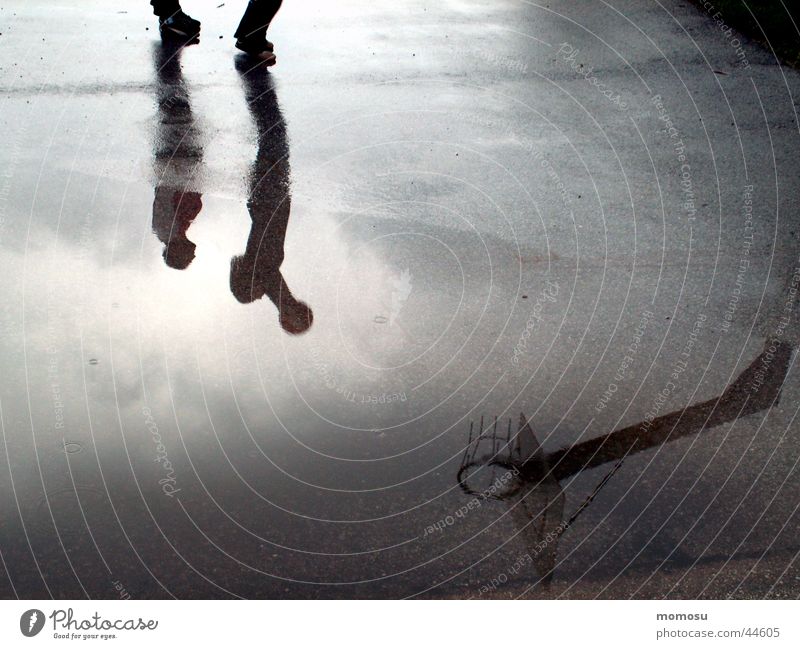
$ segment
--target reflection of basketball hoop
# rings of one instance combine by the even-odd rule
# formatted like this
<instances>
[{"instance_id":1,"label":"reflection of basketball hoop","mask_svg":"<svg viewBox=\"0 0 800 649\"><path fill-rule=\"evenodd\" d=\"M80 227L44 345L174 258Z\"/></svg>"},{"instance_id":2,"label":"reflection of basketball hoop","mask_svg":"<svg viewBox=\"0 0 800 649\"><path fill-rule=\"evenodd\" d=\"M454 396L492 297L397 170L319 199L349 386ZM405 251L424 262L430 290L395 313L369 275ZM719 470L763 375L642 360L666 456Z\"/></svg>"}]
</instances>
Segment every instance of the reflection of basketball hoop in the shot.
<instances>
[{"instance_id":1,"label":"reflection of basketball hoop","mask_svg":"<svg viewBox=\"0 0 800 649\"><path fill-rule=\"evenodd\" d=\"M767 348L717 397L648 421L646 429L642 422L545 454L523 413L516 434L512 437L510 419L506 435L498 435L496 418L488 431L482 418L477 436L471 423L469 439L457 476L459 485L466 494L487 499L505 500L519 535L524 539L544 586L550 582L555 565L559 538L569 529L620 469L628 456L770 408L779 397L795 349L786 342L774 342L777 349ZM611 461L614 465L568 517L564 515L565 496L559 482L584 470L596 468ZM485 483L488 477L502 470L516 470L514 482L487 495ZM772 370L766 383L753 392L766 358L773 358Z\"/></svg>"},{"instance_id":2,"label":"reflection of basketball hoop","mask_svg":"<svg viewBox=\"0 0 800 649\"><path fill-rule=\"evenodd\" d=\"M519 477L520 473L519 468L504 460L488 458L473 460L461 465L457 475L459 485L465 493L483 499L504 500L514 495L522 488L523 484Z\"/></svg>"},{"instance_id":3,"label":"reflection of basketball hoop","mask_svg":"<svg viewBox=\"0 0 800 649\"><path fill-rule=\"evenodd\" d=\"M510 418L505 432L498 433L497 419L486 429L482 417L477 435L471 424L469 441L457 474L458 483L462 490L471 496L487 500L505 501L510 510L510 519L517 529L517 535L526 545L529 557L545 586L552 580L557 554L559 537L566 529L563 520L565 497L560 485L550 468L550 464L526 418L521 413L518 427L513 436Z\"/></svg>"},{"instance_id":4,"label":"reflection of basketball hoop","mask_svg":"<svg viewBox=\"0 0 800 649\"><path fill-rule=\"evenodd\" d=\"M524 484L523 471L528 471L540 459L541 453L539 444L522 414L519 429L512 436L512 424L510 418L505 432L498 433L498 422L496 417L491 425L485 428L483 416L478 431L475 435L474 426L471 422L469 440L457 476L459 485L465 493L482 499L505 500L517 494Z\"/></svg>"}]
</instances>

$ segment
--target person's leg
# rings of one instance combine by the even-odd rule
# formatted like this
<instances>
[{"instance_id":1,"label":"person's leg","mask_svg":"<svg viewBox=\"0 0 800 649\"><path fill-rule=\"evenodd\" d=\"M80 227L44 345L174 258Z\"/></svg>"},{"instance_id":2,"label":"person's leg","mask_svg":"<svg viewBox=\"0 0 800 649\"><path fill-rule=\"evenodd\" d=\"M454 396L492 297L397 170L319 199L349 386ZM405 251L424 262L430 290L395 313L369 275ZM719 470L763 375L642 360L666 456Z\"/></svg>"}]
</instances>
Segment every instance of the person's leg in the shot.
<instances>
[{"instance_id":1,"label":"person's leg","mask_svg":"<svg viewBox=\"0 0 800 649\"><path fill-rule=\"evenodd\" d=\"M153 11L155 15L162 19L166 19L180 11L181 11L179 0L150 0L150 3L153 8Z\"/></svg>"},{"instance_id":2,"label":"person's leg","mask_svg":"<svg viewBox=\"0 0 800 649\"><path fill-rule=\"evenodd\" d=\"M266 32L272 20L282 4L282 0L250 0L234 36L237 38L237 47L250 54L262 56L262 58L269 58L266 52L273 52L273 45L266 38Z\"/></svg>"}]
</instances>

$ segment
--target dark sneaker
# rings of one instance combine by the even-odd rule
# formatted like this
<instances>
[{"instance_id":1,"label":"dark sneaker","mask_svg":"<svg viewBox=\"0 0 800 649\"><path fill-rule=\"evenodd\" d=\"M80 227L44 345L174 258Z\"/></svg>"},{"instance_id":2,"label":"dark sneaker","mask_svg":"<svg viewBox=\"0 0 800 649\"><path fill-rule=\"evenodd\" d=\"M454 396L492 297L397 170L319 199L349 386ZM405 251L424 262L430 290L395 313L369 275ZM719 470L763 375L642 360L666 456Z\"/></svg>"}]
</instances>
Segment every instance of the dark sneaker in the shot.
<instances>
[{"instance_id":1,"label":"dark sneaker","mask_svg":"<svg viewBox=\"0 0 800 649\"><path fill-rule=\"evenodd\" d=\"M176 38L184 40L191 40L196 39L199 35L201 26L200 22L190 17L182 11L179 11L165 19L160 19L159 24L160 32L163 38Z\"/></svg>"},{"instance_id":2,"label":"dark sneaker","mask_svg":"<svg viewBox=\"0 0 800 649\"><path fill-rule=\"evenodd\" d=\"M273 44L268 41L264 37L256 38L241 38L236 41L236 47L251 56L262 60L268 65L272 65L276 63L276 58L273 52Z\"/></svg>"}]
</instances>

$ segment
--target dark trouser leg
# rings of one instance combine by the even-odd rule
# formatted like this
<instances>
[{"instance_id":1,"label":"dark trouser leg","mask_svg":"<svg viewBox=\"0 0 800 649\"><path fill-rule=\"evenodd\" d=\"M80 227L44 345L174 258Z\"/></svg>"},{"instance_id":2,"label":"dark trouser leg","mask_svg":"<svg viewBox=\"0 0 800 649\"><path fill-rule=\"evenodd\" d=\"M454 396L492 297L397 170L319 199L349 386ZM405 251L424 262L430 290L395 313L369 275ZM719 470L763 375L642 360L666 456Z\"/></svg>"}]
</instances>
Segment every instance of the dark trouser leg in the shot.
<instances>
[{"instance_id":1,"label":"dark trouser leg","mask_svg":"<svg viewBox=\"0 0 800 649\"><path fill-rule=\"evenodd\" d=\"M264 36L269 25L282 4L282 0L250 0L236 32L234 36L240 39L248 38L252 36Z\"/></svg>"},{"instance_id":2,"label":"dark trouser leg","mask_svg":"<svg viewBox=\"0 0 800 649\"><path fill-rule=\"evenodd\" d=\"M161 18L165 19L173 15L181 9L179 0L150 0L150 3L153 8L154 14Z\"/></svg>"}]
</instances>

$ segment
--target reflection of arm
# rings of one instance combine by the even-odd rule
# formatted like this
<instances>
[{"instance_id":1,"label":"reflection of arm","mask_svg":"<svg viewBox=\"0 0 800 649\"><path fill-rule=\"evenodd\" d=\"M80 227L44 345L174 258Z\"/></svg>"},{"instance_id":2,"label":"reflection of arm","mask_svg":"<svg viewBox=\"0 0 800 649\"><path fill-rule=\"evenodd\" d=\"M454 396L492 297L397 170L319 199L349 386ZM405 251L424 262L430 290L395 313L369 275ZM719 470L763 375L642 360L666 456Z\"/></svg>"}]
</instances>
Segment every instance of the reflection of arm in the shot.
<instances>
[{"instance_id":1,"label":"reflection of arm","mask_svg":"<svg viewBox=\"0 0 800 649\"><path fill-rule=\"evenodd\" d=\"M774 342L775 354L765 351L718 397L676 412L654 419L648 427L642 422L611 433L550 454L548 460L557 479L561 480L582 470L592 468L619 459L627 454L637 453L700 431L704 428L711 428L766 409L772 405L780 390L788 370L792 349L790 345L780 342ZM766 377L756 390L754 381L766 368Z\"/></svg>"}]
</instances>

